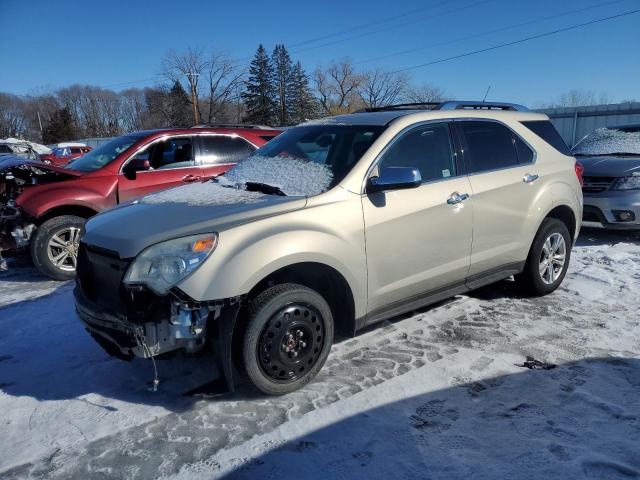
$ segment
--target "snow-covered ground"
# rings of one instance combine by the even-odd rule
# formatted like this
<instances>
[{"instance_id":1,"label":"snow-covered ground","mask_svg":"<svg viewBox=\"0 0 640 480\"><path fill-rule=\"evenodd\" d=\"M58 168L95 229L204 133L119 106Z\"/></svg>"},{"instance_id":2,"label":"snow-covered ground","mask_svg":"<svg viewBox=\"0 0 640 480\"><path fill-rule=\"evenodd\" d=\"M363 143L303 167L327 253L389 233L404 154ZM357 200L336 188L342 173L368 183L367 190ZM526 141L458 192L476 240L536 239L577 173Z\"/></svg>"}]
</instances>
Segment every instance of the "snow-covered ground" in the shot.
<instances>
[{"instance_id":1,"label":"snow-covered ground","mask_svg":"<svg viewBox=\"0 0 640 480\"><path fill-rule=\"evenodd\" d=\"M162 381L159 393L146 390L153 371L149 361L120 362L101 352L74 317L71 285L48 282L23 260L9 259L9 269L0 274L0 478L195 478L412 479L503 478L507 479L640 478L640 236L587 230L575 247L567 280L557 292L544 298L520 298L507 281L415 313L338 343L317 380L303 390L283 397L266 398L244 388L232 395L215 395L215 384L203 389L208 395L182 395L216 375L208 357L158 361ZM530 370L521 366L527 356L558 365L551 370Z\"/></svg>"}]
</instances>

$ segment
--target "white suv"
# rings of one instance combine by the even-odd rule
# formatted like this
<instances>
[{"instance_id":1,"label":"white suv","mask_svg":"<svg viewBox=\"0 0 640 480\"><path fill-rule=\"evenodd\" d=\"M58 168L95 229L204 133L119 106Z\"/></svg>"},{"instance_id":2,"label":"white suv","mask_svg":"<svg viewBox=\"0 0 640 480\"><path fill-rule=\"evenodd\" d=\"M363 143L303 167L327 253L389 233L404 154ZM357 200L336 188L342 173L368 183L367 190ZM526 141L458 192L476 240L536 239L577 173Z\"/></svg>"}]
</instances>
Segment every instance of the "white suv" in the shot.
<instances>
[{"instance_id":1,"label":"white suv","mask_svg":"<svg viewBox=\"0 0 640 480\"><path fill-rule=\"evenodd\" d=\"M87 329L108 352L121 357L150 357L177 349L195 351L209 345L217 352L226 379L232 387L235 370L245 371L254 386L269 394L282 394L303 386L317 374L328 356L336 329L352 334L367 325L514 275L527 292L537 295L550 293L562 283L582 216L580 168L546 116L517 105L470 102L449 102L436 105L402 105L310 122L291 129L272 140L217 180L169 190L95 216L88 223L80 245L76 294L78 312Z\"/></svg>"}]
</instances>

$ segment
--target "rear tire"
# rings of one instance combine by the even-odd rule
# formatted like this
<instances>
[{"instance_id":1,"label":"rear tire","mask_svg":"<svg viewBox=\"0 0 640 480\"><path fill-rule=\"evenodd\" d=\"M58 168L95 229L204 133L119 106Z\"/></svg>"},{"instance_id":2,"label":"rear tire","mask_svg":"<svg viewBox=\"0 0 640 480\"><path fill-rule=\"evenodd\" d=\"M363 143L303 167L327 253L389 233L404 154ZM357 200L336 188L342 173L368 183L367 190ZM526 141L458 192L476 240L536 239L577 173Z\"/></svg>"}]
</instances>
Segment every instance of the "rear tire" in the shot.
<instances>
[{"instance_id":1,"label":"rear tire","mask_svg":"<svg viewBox=\"0 0 640 480\"><path fill-rule=\"evenodd\" d=\"M552 218L546 218L542 223L533 241L523 272L515 277L516 281L524 293L533 296L540 296L548 294L557 289L564 279L570 260L572 241L570 234L565 224L559 220Z\"/></svg>"},{"instance_id":2,"label":"rear tire","mask_svg":"<svg viewBox=\"0 0 640 480\"><path fill-rule=\"evenodd\" d=\"M86 220L80 217L71 215L54 217L42 223L33 236L30 243L31 256L34 264L41 273L55 280L69 280L74 278L77 255L77 248L81 230Z\"/></svg>"},{"instance_id":3,"label":"rear tire","mask_svg":"<svg viewBox=\"0 0 640 480\"><path fill-rule=\"evenodd\" d=\"M281 395L297 390L311 381L321 369L329 354L333 341L334 327L331 309L323 297L315 291L304 286L290 283L273 286L264 291L251 302L248 311L248 320L243 342L243 363L250 381L258 389L267 395Z\"/></svg>"}]
</instances>

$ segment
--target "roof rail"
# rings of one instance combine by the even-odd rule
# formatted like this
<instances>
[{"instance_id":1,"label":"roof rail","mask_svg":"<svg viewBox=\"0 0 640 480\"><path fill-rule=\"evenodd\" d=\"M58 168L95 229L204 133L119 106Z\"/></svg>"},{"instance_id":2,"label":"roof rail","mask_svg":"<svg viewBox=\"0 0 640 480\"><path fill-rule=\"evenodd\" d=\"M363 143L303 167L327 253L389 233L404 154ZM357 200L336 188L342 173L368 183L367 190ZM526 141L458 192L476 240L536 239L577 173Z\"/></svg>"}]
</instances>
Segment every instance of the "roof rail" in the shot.
<instances>
[{"instance_id":1,"label":"roof rail","mask_svg":"<svg viewBox=\"0 0 640 480\"><path fill-rule=\"evenodd\" d=\"M438 110L450 110L473 109L503 110L526 112L530 111L527 107L518 104L499 102L469 101L447 101L439 104Z\"/></svg>"},{"instance_id":2,"label":"roof rail","mask_svg":"<svg viewBox=\"0 0 640 480\"><path fill-rule=\"evenodd\" d=\"M441 102L430 102L408 103L397 104L378 107L365 108L354 113L391 111L404 110L417 110L421 109L428 110L450 110L473 109L504 110L526 112L531 111L526 107L518 104L499 102L465 101L445 101Z\"/></svg>"},{"instance_id":3,"label":"roof rail","mask_svg":"<svg viewBox=\"0 0 640 480\"><path fill-rule=\"evenodd\" d=\"M201 123L199 124L193 125L189 128L243 128L252 129L269 130L273 128L271 127L262 125L246 124L221 123L211 123L213 124L205 123Z\"/></svg>"},{"instance_id":4,"label":"roof rail","mask_svg":"<svg viewBox=\"0 0 640 480\"><path fill-rule=\"evenodd\" d=\"M377 112L398 110L425 109L431 110L436 109L441 105L441 102L418 102L416 103L406 103L389 105L385 106L375 107L369 107L356 111L355 113Z\"/></svg>"}]
</instances>

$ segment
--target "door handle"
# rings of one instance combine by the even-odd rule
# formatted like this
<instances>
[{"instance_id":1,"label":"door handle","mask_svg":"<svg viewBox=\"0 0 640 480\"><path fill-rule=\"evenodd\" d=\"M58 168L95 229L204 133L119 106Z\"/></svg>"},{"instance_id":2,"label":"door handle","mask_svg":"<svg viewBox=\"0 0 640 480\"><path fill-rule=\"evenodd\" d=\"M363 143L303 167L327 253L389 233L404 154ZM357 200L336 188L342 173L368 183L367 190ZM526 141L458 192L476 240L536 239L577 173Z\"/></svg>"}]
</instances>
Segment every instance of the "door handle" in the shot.
<instances>
[{"instance_id":1,"label":"door handle","mask_svg":"<svg viewBox=\"0 0 640 480\"><path fill-rule=\"evenodd\" d=\"M200 176L192 175L190 174L183 177L182 176L182 181L188 183L198 181L202 178Z\"/></svg>"},{"instance_id":2,"label":"door handle","mask_svg":"<svg viewBox=\"0 0 640 480\"><path fill-rule=\"evenodd\" d=\"M469 194L468 193L464 193L460 194L458 192L454 192L449 196L447 200L447 204L452 205L460 203L469 198Z\"/></svg>"},{"instance_id":3,"label":"door handle","mask_svg":"<svg viewBox=\"0 0 640 480\"><path fill-rule=\"evenodd\" d=\"M536 174L528 174L528 173L524 175L523 180L524 183L531 183L538 179L540 177Z\"/></svg>"}]
</instances>

